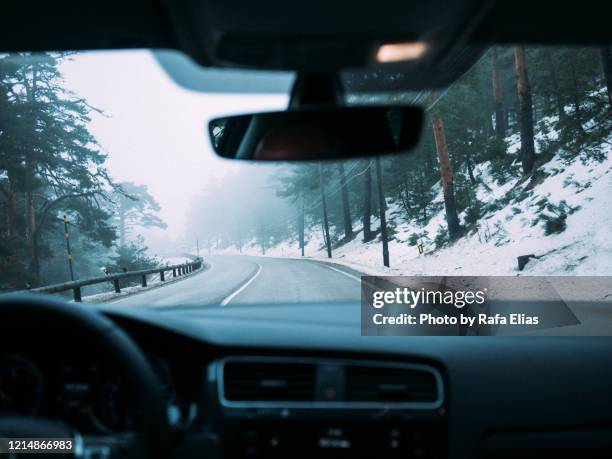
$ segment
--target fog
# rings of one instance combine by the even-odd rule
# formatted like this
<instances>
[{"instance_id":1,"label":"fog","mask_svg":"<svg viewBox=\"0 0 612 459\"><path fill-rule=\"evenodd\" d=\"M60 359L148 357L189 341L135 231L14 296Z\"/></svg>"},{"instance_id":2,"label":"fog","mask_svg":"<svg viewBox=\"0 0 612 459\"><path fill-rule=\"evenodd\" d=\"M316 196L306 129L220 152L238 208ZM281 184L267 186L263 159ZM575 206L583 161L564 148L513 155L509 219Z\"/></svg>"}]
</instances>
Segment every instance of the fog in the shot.
<instances>
[{"instance_id":1,"label":"fog","mask_svg":"<svg viewBox=\"0 0 612 459\"><path fill-rule=\"evenodd\" d=\"M174 250L181 245L194 243L195 232L193 227L187 232L189 210L197 207L198 200L206 199L208 205L236 206L237 189L235 185L240 184L254 202L274 194L263 188L266 176L270 174L270 168L259 168L255 175L252 165L239 164L217 158L211 149L206 126L211 118L227 114L285 108L287 103L286 95L206 94L185 90L177 86L158 65L150 51L93 52L75 55L61 67L66 87L87 100L90 105L102 110L103 114L93 113L89 128L108 155L107 166L116 182L132 182L146 185L150 194L157 200L161 207L159 215L168 225L167 230L142 228L142 233L152 251ZM220 194L227 180L232 186L227 196Z\"/></svg>"},{"instance_id":2,"label":"fog","mask_svg":"<svg viewBox=\"0 0 612 459\"><path fill-rule=\"evenodd\" d=\"M189 210L186 229L187 240L192 244L198 240L202 249L209 252L229 248L241 250L246 244L254 244L258 246L262 254L272 245L295 234L294 229L297 222L296 208L277 196L274 177L281 173L281 167L249 165L227 174L221 179L209 182L207 187L192 199Z\"/></svg>"}]
</instances>

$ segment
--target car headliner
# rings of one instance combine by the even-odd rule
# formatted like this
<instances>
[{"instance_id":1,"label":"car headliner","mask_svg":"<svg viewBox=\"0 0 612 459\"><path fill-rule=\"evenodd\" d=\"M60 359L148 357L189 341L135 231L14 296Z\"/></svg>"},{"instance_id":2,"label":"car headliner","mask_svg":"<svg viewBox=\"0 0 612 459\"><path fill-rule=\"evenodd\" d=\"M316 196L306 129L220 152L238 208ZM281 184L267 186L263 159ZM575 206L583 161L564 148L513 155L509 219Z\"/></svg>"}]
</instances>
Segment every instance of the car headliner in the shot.
<instances>
[{"instance_id":1,"label":"car headliner","mask_svg":"<svg viewBox=\"0 0 612 459\"><path fill-rule=\"evenodd\" d=\"M3 26L0 30L1 51L34 51L141 48L172 49L184 52L201 65L216 67L241 67L298 71L353 69L372 65L372 52L382 43L418 40L428 42L429 50L424 58L387 68L404 73L402 87L394 89L415 90L445 86L453 82L471 66L486 47L492 44L610 44L612 36L608 15L602 13L603 3L596 0L584 0L579 3L566 1L488 0L382 0L375 3L344 0L270 0L259 2L236 0L110 0L84 3L76 0L59 0L55 2L24 1L3 4Z\"/></svg>"}]
</instances>

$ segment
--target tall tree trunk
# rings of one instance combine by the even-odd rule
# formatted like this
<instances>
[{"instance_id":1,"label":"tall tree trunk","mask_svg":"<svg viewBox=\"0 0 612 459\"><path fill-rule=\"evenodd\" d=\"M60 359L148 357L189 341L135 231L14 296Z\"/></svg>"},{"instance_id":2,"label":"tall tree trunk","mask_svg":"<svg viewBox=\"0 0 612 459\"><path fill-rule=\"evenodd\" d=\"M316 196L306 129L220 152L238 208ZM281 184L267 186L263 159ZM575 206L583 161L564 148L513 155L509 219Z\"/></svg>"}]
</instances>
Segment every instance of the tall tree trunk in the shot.
<instances>
[{"instance_id":1,"label":"tall tree trunk","mask_svg":"<svg viewBox=\"0 0 612 459\"><path fill-rule=\"evenodd\" d=\"M534 126L533 123L533 103L526 62L525 50L524 46L517 46L515 49L515 59L517 79L517 89L519 104L519 119L521 138L521 159L523 171L526 175L532 172L535 161Z\"/></svg>"},{"instance_id":2,"label":"tall tree trunk","mask_svg":"<svg viewBox=\"0 0 612 459\"><path fill-rule=\"evenodd\" d=\"M575 112L575 116L578 120L580 125L582 118L582 112L580 104L579 86L575 66L573 62L570 62L570 68L572 87L571 93L572 103L574 107Z\"/></svg>"},{"instance_id":3,"label":"tall tree trunk","mask_svg":"<svg viewBox=\"0 0 612 459\"><path fill-rule=\"evenodd\" d=\"M30 255L30 269L35 278L35 283L38 284L36 280L38 277L38 249L37 245L38 239L36 235L36 212L34 202L34 196L32 191L28 191L26 194L26 234Z\"/></svg>"},{"instance_id":4,"label":"tall tree trunk","mask_svg":"<svg viewBox=\"0 0 612 459\"><path fill-rule=\"evenodd\" d=\"M26 190L26 223L26 237L29 245L30 255L30 271L33 278L34 285L39 285L40 281L40 266L39 259L38 234L36 218L36 212L34 200L34 191L37 187L35 178L36 174L35 166L32 159L34 152L30 151L26 156ZM25 82L26 99L31 108L37 100L38 68L36 64L32 67L32 78L31 85Z\"/></svg>"},{"instance_id":5,"label":"tall tree trunk","mask_svg":"<svg viewBox=\"0 0 612 459\"><path fill-rule=\"evenodd\" d=\"M372 206L372 186L371 163L369 164L364 174L363 206L363 241L366 242L372 240L371 222Z\"/></svg>"},{"instance_id":6,"label":"tall tree trunk","mask_svg":"<svg viewBox=\"0 0 612 459\"><path fill-rule=\"evenodd\" d=\"M38 233L37 231L33 236L34 238L32 246L33 248L31 263L30 267L31 273L33 277L33 281L34 285L40 285L40 263Z\"/></svg>"},{"instance_id":7,"label":"tall tree trunk","mask_svg":"<svg viewBox=\"0 0 612 459\"><path fill-rule=\"evenodd\" d=\"M558 116L560 121L564 121L566 116L564 108L563 96L559 86L559 82L553 59L552 51L548 49L545 53L545 57L549 71L552 84L553 88L554 98L557 110Z\"/></svg>"},{"instance_id":8,"label":"tall tree trunk","mask_svg":"<svg viewBox=\"0 0 612 459\"><path fill-rule=\"evenodd\" d=\"M454 191L453 175L452 168L449 156L443 121L437 114L432 116L432 124L438 159L439 161L441 178L449 236L450 240L456 240L461 236L462 232L457 213Z\"/></svg>"},{"instance_id":9,"label":"tall tree trunk","mask_svg":"<svg viewBox=\"0 0 612 459\"><path fill-rule=\"evenodd\" d=\"M495 128L496 138L501 141L505 138L506 132L506 126L505 111L503 101L503 94L501 85L499 65L497 53L497 48L494 47L492 53L492 80L494 101L495 113Z\"/></svg>"},{"instance_id":10,"label":"tall tree trunk","mask_svg":"<svg viewBox=\"0 0 612 459\"><path fill-rule=\"evenodd\" d=\"M383 253L383 262L384 266L389 267L390 265L389 258L388 239L386 219L386 207L382 181L382 172L381 168L380 157L376 156L376 170L378 193L380 213L380 224Z\"/></svg>"},{"instance_id":11,"label":"tall tree trunk","mask_svg":"<svg viewBox=\"0 0 612 459\"><path fill-rule=\"evenodd\" d=\"M9 182L9 188L7 192L7 201L6 205L7 209L7 235L9 238L13 237L17 235L16 225L17 203L17 193L14 186L12 182Z\"/></svg>"},{"instance_id":12,"label":"tall tree trunk","mask_svg":"<svg viewBox=\"0 0 612 459\"><path fill-rule=\"evenodd\" d=\"M612 108L612 48L610 45L602 47L601 52L602 63L604 76L607 88L608 98L610 105L611 110Z\"/></svg>"},{"instance_id":13,"label":"tall tree trunk","mask_svg":"<svg viewBox=\"0 0 612 459\"><path fill-rule=\"evenodd\" d=\"M346 176L344 165L342 162L338 166L339 176L340 174L341 193L344 227L345 239L348 240L353 236L352 222L350 210L350 205L348 191Z\"/></svg>"},{"instance_id":14,"label":"tall tree trunk","mask_svg":"<svg viewBox=\"0 0 612 459\"><path fill-rule=\"evenodd\" d=\"M329 226L327 208L325 193L324 183L323 178L323 167L321 163L319 163L319 176L320 184L321 198L323 213L324 235L325 242L327 250L328 258L332 258L331 240L330 239Z\"/></svg>"},{"instance_id":15,"label":"tall tree trunk","mask_svg":"<svg viewBox=\"0 0 612 459\"><path fill-rule=\"evenodd\" d=\"M583 127L583 117L581 105L581 96L580 94L578 78L576 70L575 64L570 58L569 63L570 70L572 86L571 93L572 104L574 107L574 117L576 132L579 136L585 136L586 133Z\"/></svg>"},{"instance_id":16,"label":"tall tree trunk","mask_svg":"<svg viewBox=\"0 0 612 459\"><path fill-rule=\"evenodd\" d=\"M466 164L470 181L472 185L476 185L476 180L474 174L474 168L473 164L469 155L468 155L466 159Z\"/></svg>"},{"instance_id":17,"label":"tall tree trunk","mask_svg":"<svg viewBox=\"0 0 612 459\"><path fill-rule=\"evenodd\" d=\"M36 227L35 214L34 198L33 193L30 191L26 193L26 224L27 238L30 242L33 238L34 232Z\"/></svg>"}]
</instances>

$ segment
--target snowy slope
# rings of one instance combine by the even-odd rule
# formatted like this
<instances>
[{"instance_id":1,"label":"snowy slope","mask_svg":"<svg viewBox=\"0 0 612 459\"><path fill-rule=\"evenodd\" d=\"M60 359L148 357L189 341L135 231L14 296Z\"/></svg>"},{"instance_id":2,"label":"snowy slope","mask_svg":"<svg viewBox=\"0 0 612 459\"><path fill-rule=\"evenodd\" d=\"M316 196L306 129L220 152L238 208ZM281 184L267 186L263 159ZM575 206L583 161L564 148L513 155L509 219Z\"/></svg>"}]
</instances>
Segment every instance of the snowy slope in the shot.
<instances>
[{"instance_id":1,"label":"snowy slope","mask_svg":"<svg viewBox=\"0 0 612 459\"><path fill-rule=\"evenodd\" d=\"M488 162L478 165L475 171L478 181L477 197L486 206L498 205L478 220L477 227L452 245L436 248L434 239L440 227L445 227L445 218L443 210L433 217L425 227L402 219L400 210L393 204L389 205L388 216L396 225L395 238L389 244L391 268L382 267L382 247L379 239L363 244L361 232L350 242L334 250L332 261L346 264L367 273L417 275L612 275L612 245L610 241L612 226L612 144L609 139L600 146L606 157L602 162L591 161L585 164L578 156L568 164L556 157L541 167L546 176L534 184L519 177L500 185L494 182ZM545 235L543 215L554 217L555 213L545 207L546 202L567 209L566 229L558 234ZM320 228L309 234L306 256L322 259L327 259ZM286 241L266 251L266 256L296 257L300 255L296 241ZM422 234L426 232L428 237L419 239L425 244L425 255L419 255L417 247L408 243L412 233ZM523 271L517 270L517 256L533 254L538 258L529 262ZM510 154L517 154L520 139L515 135L508 138ZM260 247L249 246L242 249L243 254L262 255ZM442 193L438 183L435 201L442 201ZM224 252L238 253L233 247ZM373 229L379 222L373 219Z\"/></svg>"}]
</instances>

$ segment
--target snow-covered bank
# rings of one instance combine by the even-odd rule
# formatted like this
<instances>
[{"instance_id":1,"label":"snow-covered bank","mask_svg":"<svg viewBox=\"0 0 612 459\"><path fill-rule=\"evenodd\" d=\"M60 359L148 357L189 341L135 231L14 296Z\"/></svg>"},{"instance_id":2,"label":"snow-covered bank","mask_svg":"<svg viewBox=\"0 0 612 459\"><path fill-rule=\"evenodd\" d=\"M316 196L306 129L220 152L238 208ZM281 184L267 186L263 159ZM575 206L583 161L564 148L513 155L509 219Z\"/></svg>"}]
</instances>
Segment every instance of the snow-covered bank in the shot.
<instances>
[{"instance_id":1,"label":"snow-covered bank","mask_svg":"<svg viewBox=\"0 0 612 459\"><path fill-rule=\"evenodd\" d=\"M584 161L578 156L569 161L556 157L542 166L538 180L512 179L500 185L496 183L488 162L478 165L475 171L478 181L476 195L487 210L474 227L463 237L453 244L436 247L435 236L445 225L444 210L440 211L424 227L402 219L398 208L393 204L389 205L388 214L395 227L395 235L389 246L391 268L382 267L382 250L379 238L366 244L362 242L363 235L361 230L354 239L333 251L333 262L344 264L365 273L401 275L612 275L612 246L610 239L612 229L612 144L609 139L600 144L604 159L600 162L592 159ZM323 260L327 259L321 229L310 232L305 250L306 256ZM265 255L277 257L300 257L297 241L291 240L267 249ZM263 256L260 246L247 245L240 251L233 247L218 252ZM517 269L517 256L535 254L522 272ZM426 253L419 254L415 241L422 242ZM442 200L441 190L435 200ZM546 226L551 220L558 225ZM379 225L373 220L373 229Z\"/></svg>"}]
</instances>

